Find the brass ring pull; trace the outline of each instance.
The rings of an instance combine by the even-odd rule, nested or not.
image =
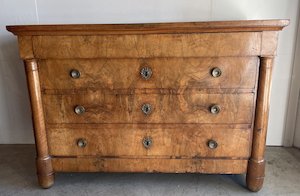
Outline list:
[[[80,78],[80,72],[78,70],[74,69],[73,68],[70,72],[70,76],[74,79],[76,79]]]
[[[210,108],[210,112],[213,114],[218,114],[221,110],[220,106],[218,105],[212,105]]]
[[[142,111],[145,115],[149,115],[152,111],[152,107],[151,104],[145,103],[147,104],[143,104],[141,109]]]
[[[148,149],[152,146],[153,142],[151,137],[144,137],[142,142],[144,147],[147,149]]]
[[[84,113],[85,112],[85,108],[83,106],[79,105],[74,108],[74,112],[78,115],[80,115]]]
[[[86,139],[81,138],[77,140],[77,146],[81,148],[82,148],[86,147],[87,143]]]
[[[152,74],[152,69],[149,67],[144,67],[140,70],[140,74],[144,80],[147,80],[151,78]]]
[[[207,144],[210,149],[216,149],[218,147],[218,143],[214,140],[209,140]]]
[[[222,74],[222,72],[220,68],[216,67],[212,69],[211,74],[212,76],[216,78],[221,76]]]

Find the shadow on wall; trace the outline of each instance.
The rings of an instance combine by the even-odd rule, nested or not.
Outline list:
[[[31,116],[30,105],[26,81],[26,77],[24,67],[22,61],[19,56],[17,41],[16,37],[8,32],[1,32],[0,37],[1,42],[0,43],[0,108],[1,106],[0,115],[0,144],[11,143],[33,143],[33,137]]]

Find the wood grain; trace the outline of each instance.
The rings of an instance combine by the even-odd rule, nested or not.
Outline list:
[[[260,56],[262,57],[266,57],[275,56],[277,51],[277,47],[279,32],[277,31],[264,31],[266,32],[262,32],[262,43],[261,52]]]
[[[81,59],[63,60],[42,60],[38,61],[41,80],[41,85],[43,89],[84,89],[88,88],[101,89],[121,89],[166,88],[170,89],[201,88],[213,88],[222,89],[226,88],[237,89],[254,89],[259,65],[257,57],[225,57],[221,58],[174,58],[136,59],[93,59],[85,60]],[[152,76],[147,81],[141,77],[140,70],[144,67],[150,67],[152,71]],[[219,67],[223,74],[219,77],[213,77],[211,74],[213,68]],[[80,73],[80,78],[74,79],[70,77],[70,70],[77,69]]]
[[[32,36],[19,36],[18,39],[19,50],[19,54],[24,60],[27,59],[29,60],[34,59],[33,49],[32,44]]]
[[[51,163],[51,159],[49,155],[47,140],[46,133],[45,122],[40,88],[38,71],[37,64],[36,60],[32,59],[33,60],[28,60],[24,61],[27,78],[27,82],[30,96],[32,115],[36,145],[36,151],[37,155],[36,157],[37,173],[39,184],[44,188],[48,188],[52,186],[54,182],[54,175]]]
[[[213,94],[191,93],[187,92],[183,94],[176,95],[170,94],[165,95],[161,94],[133,94],[129,95],[119,94],[114,94],[110,91],[96,91],[92,93],[84,94],[43,95],[43,99],[47,123],[218,123],[233,123],[252,124],[252,113],[254,105],[254,94]],[[146,116],[141,109],[144,103],[150,103],[152,107],[152,113]],[[219,105],[221,110],[219,114],[211,114],[210,107],[215,104]],[[85,107],[85,113],[79,115],[74,112],[74,108],[78,105]]]
[[[140,58],[163,57],[205,57],[228,56],[251,56],[260,55],[261,47],[261,32],[246,32],[242,33],[229,33],[180,34],[161,34],[139,35],[117,35],[65,36],[33,36],[33,49],[36,58],[41,59],[83,58]],[[238,44],[231,44],[233,43],[240,43]]]
[[[215,159],[142,159],[134,158],[136,159],[122,158],[107,158],[89,157],[67,158],[54,157],[52,160],[53,167],[56,172],[148,172],[153,173],[159,172],[170,173],[196,173],[219,174],[241,174],[246,172],[247,166],[247,160],[237,160]]]
[[[272,74],[273,58],[269,57],[263,57],[262,59],[261,57],[260,76],[258,90],[259,97],[257,99],[255,120],[254,124],[253,135],[253,142],[251,158],[250,157],[249,163],[246,181],[247,181],[247,185],[248,189],[255,192],[259,191],[262,187],[264,179],[264,174],[265,162],[264,158],[266,138],[268,123],[269,112],[270,94],[270,86]]]
[[[235,129],[224,127],[223,128],[212,126],[204,128],[200,126],[192,128],[163,128],[150,128],[146,129],[114,128],[106,129],[101,127],[97,129],[80,128],[74,127],[66,129],[59,128],[57,129],[49,129],[47,134],[51,156],[83,156],[81,155],[112,157],[145,157],[160,158],[173,157],[190,158],[194,157],[201,158],[242,158],[247,159],[250,155],[250,141],[251,129]],[[148,137],[152,138],[153,143],[149,150],[145,148],[142,143],[144,137]],[[87,146],[83,148],[77,147],[77,139],[84,138],[87,142]],[[207,144],[208,140],[215,140],[218,144],[217,149],[210,149]]]
[[[222,21],[200,22],[193,22],[159,23],[137,24],[98,24],[52,25],[22,25],[6,26],[7,30],[17,35],[50,35],[54,36],[59,35],[91,35],[124,34],[147,34],[160,33],[158,34],[167,33],[199,33],[212,32],[216,33],[225,32],[245,32],[250,31],[254,32],[263,31],[278,31],[289,24],[289,20],[246,20],[242,21]]]
[[[136,130],[157,129],[180,129],[184,130],[197,129],[201,128],[202,129],[206,129],[210,130],[215,128],[220,130],[229,129],[239,129],[241,130],[252,129],[252,124],[191,124],[193,123],[187,124],[150,124],[146,123],[140,124],[113,124],[109,123],[105,124],[81,124],[75,123],[77,124],[45,124],[47,125],[47,129],[73,129],[75,126],[76,128],[77,129],[124,129]]]

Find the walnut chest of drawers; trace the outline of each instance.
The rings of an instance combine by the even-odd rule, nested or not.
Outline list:
[[[176,173],[247,174],[246,180],[248,188],[253,191],[257,191],[262,187],[264,176],[264,151],[268,117],[271,74],[273,59],[276,52],[278,32],[290,22],[286,20],[266,20],[262,21],[238,21],[148,24],[112,25],[60,25],[8,26],[7,29],[18,36],[20,55],[25,65],[32,109],[37,155],[37,174],[41,187],[48,188],[54,183],[54,172],[167,172]]]

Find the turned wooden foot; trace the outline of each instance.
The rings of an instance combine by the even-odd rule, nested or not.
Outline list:
[[[41,175],[38,174],[38,182],[41,187],[45,189],[50,188],[54,183],[54,173],[51,174],[47,176]]]
[[[249,160],[247,173],[246,177],[246,181],[247,187],[250,191],[256,192],[260,190],[262,188],[264,180],[265,172],[265,161],[263,160],[259,161],[253,160]]]
[[[54,173],[52,169],[51,157],[47,156],[49,157],[39,158],[38,157],[36,161],[37,169],[37,173],[39,185],[43,188],[50,188],[54,183]]]

